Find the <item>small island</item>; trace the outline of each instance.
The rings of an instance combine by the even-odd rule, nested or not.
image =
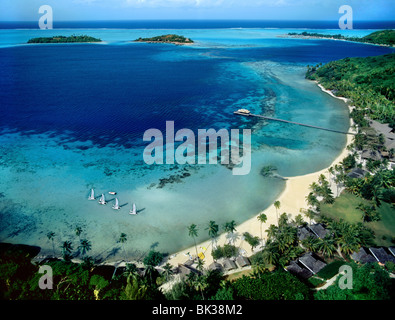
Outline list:
[[[85,35],[72,35],[67,37],[65,36],[42,37],[33,38],[27,41],[29,42],[26,43],[83,43],[102,42],[102,40],[100,39]]]
[[[382,31],[377,31],[363,37],[350,37],[344,36],[340,34],[332,35],[328,34],[312,33],[307,32],[297,33],[293,32],[287,34],[290,36],[300,38],[323,38],[337,40],[342,40],[356,42],[379,45],[384,46],[395,46],[395,30],[380,30]]]
[[[172,34],[167,34],[169,35],[154,36],[156,37],[146,38],[141,38],[141,37],[133,41],[136,42],[157,43],[167,43],[179,45],[183,45],[190,44],[194,43],[194,41],[190,39],[183,36]]]

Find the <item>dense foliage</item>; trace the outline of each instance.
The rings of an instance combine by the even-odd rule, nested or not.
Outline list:
[[[189,43],[193,43],[194,41],[190,39],[183,36],[172,34],[167,34],[169,35],[154,36],[156,37],[146,38],[141,38],[141,37],[134,41],[141,42],[155,42],[174,43],[184,43],[182,44]]]
[[[295,36],[311,37],[318,38],[325,38],[343,40],[358,42],[374,44],[394,46],[395,44],[395,30],[380,30],[382,31],[377,31],[363,37],[356,37],[344,36],[340,34],[333,35],[329,34],[311,33],[307,32],[297,33],[294,32],[288,33],[288,35]]]
[[[72,35],[67,37],[65,36],[42,37],[33,38],[29,40],[28,39],[28,43],[71,43],[92,42],[101,42],[102,40],[100,39],[85,35]]]
[[[309,287],[293,275],[281,270],[273,272],[266,272],[261,274],[257,277],[251,277],[243,276],[232,283],[232,287],[234,288],[235,295],[237,299],[256,300],[305,300],[309,299]]]
[[[215,260],[222,258],[230,258],[237,255],[238,251],[238,248],[230,244],[225,244],[223,247],[219,246],[217,246],[217,248],[212,250],[212,255]]]
[[[389,123],[393,128],[395,125],[395,80],[394,76],[395,70],[395,54],[386,54],[388,55],[362,58],[347,58],[330,62],[323,66],[308,67],[306,75],[308,79],[319,81],[325,88],[331,90],[338,96],[347,97],[356,108],[355,113],[351,115],[355,123],[361,126],[366,125],[364,122],[364,116],[383,122]]]
[[[385,300],[394,299],[393,295],[395,287],[394,282],[389,276],[388,272],[385,271],[376,264],[366,264],[361,266],[353,263],[349,264],[352,268],[352,289],[346,289],[342,290],[338,283],[341,277],[337,277],[337,281],[326,289],[317,291],[314,295],[314,300]]]

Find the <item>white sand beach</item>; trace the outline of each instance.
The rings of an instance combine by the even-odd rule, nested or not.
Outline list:
[[[300,214],[300,208],[307,208],[307,204],[305,198],[310,192],[309,187],[313,182],[317,182],[319,176],[323,174],[327,177],[329,168],[341,162],[348,154],[347,146],[352,143],[352,135],[347,135],[347,141],[345,146],[340,155],[333,161],[331,165],[324,169],[310,174],[286,178],[286,187],[277,199],[281,205],[278,211],[279,215],[286,212],[291,220]],[[253,254],[250,245],[246,242],[242,240],[242,233],[247,232],[254,236],[261,237],[261,224],[257,218],[261,213],[265,213],[267,217],[267,221],[262,226],[262,232],[264,240],[267,234],[265,231],[271,224],[277,225],[277,220],[276,209],[273,204],[252,218],[236,226],[235,232],[238,236],[234,243],[235,246],[240,247],[246,257]],[[194,245],[175,254],[171,255],[167,262],[174,266],[185,263],[189,258],[188,253],[192,256],[196,256],[196,251]],[[197,245],[198,252],[203,252],[205,257],[204,260],[204,267],[207,268],[213,261],[211,253],[212,250],[211,239]],[[226,243],[228,243],[227,234],[223,233],[217,239],[217,245],[222,246]],[[317,83],[322,90],[335,98],[340,99],[347,103],[348,99],[340,97],[336,97],[331,91],[327,90],[321,85]],[[351,132],[352,120],[350,117],[350,125],[349,132]],[[353,108],[349,106],[350,113]]]

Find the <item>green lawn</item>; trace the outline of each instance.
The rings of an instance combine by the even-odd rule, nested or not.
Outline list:
[[[343,192],[336,200],[334,204],[321,204],[321,213],[324,215],[334,219],[339,219],[341,218],[348,222],[353,223],[362,222],[362,212],[356,208],[359,203],[370,204],[370,202],[347,192]],[[379,246],[390,246],[395,244],[391,242],[391,238],[395,236],[395,210],[387,203],[383,203],[379,208],[379,212],[381,216],[381,220],[376,222],[369,222],[364,224],[373,230],[376,236],[376,244]]]

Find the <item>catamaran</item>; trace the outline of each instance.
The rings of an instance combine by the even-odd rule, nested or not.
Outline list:
[[[104,194],[102,194],[99,200],[99,204],[104,205],[107,203],[105,200]]]
[[[129,214],[133,215],[137,215],[136,207],[135,203],[133,203],[132,207],[133,208],[129,210]]]
[[[119,203],[117,198],[115,198],[115,204],[111,207],[115,210],[119,210],[120,208]]]
[[[89,198],[88,196],[88,200],[95,200],[94,190],[92,188],[91,191]]]

